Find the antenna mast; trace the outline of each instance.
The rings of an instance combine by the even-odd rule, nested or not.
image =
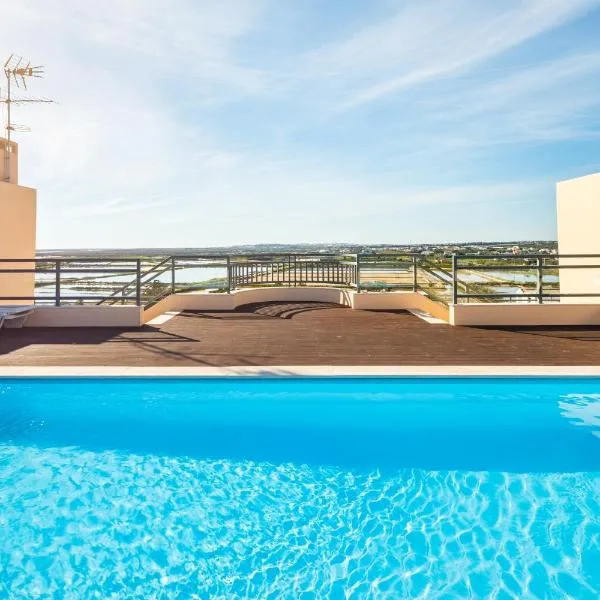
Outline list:
[[[30,131],[27,127],[20,126],[12,122],[11,117],[11,108],[12,104],[36,103],[52,103],[53,100],[42,98],[13,98],[11,89],[13,82],[18,89],[22,88],[27,90],[27,78],[42,78],[44,74],[44,68],[41,66],[34,66],[28,61],[26,61],[21,57],[11,54],[4,64],[3,68],[6,81],[6,98],[0,98],[0,102],[6,104],[7,108],[6,122],[5,126],[6,134],[6,140],[4,156],[4,164],[3,181],[10,181],[10,160],[12,151],[11,142],[11,133],[14,131]]]

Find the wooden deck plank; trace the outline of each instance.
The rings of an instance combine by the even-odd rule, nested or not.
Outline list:
[[[427,323],[404,311],[388,312],[355,311],[342,307],[318,303],[268,303],[247,306],[232,312],[184,312],[159,326],[128,330],[118,329],[11,329],[0,332],[0,366],[154,366],[333,365],[600,365],[600,327],[575,327],[512,329],[454,327]]]

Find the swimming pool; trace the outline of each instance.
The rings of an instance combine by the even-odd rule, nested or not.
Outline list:
[[[287,379],[230,378],[210,379],[0,379],[0,597],[121,598],[402,598],[527,598],[597,598],[600,592],[600,383],[597,379]]]

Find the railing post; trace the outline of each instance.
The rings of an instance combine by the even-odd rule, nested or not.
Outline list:
[[[453,304],[458,304],[458,297],[457,274],[457,255],[453,253],[452,258],[452,292]]]
[[[171,258],[171,294],[175,294],[176,286],[176,275],[175,262],[175,258],[173,255]]]
[[[231,268],[231,260],[229,256],[227,256],[227,294],[231,294],[232,285]]]
[[[57,260],[55,263],[55,306],[61,306],[61,260]]]
[[[141,307],[141,260],[137,258],[136,263],[136,305]]]
[[[356,285],[357,293],[361,293],[361,267],[360,252],[356,252]]]
[[[297,262],[296,255],[293,256],[294,270],[294,287],[297,287],[298,283],[297,270]]]
[[[543,305],[543,258],[538,256],[537,259],[537,285],[538,303]]]
[[[412,258],[413,274],[413,292],[416,293],[418,289],[418,277],[417,256],[413,254]]]

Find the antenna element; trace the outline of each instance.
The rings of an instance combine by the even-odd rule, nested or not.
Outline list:
[[[34,66],[28,61],[18,56],[11,54],[4,64],[3,68],[6,81],[6,98],[0,97],[0,103],[6,104],[7,108],[7,113],[5,127],[6,133],[4,153],[4,164],[3,181],[10,181],[10,162],[12,150],[11,141],[11,133],[14,131],[30,131],[27,127],[13,123],[11,119],[11,107],[13,104],[36,103],[52,103],[53,100],[42,98],[13,98],[11,89],[13,83],[17,88],[28,90],[27,83],[29,78],[42,78],[44,75],[44,67],[39,65]]]

